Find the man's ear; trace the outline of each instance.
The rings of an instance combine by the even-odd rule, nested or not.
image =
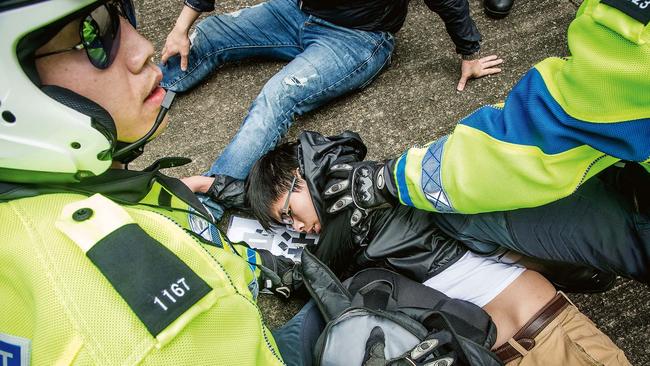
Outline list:
[[[304,188],[302,187],[306,187],[306,181],[300,171],[300,168],[298,167],[294,170],[294,174],[293,174],[296,178],[296,186],[298,189],[298,191],[300,191]]]
[[[307,187],[306,182],[301,176],[298,176],[297,178],[295,187],[297,188],[297,192],[299,192],[303,190],[303,189]]]

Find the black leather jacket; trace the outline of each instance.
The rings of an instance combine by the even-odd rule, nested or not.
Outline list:
[[[312,199],[321,223],[322,229],[318,246],[313,250],[317,256],[338,274],[352,272],[359,267],[378,266],[388,267],[413,279],[422,282],[437,274],[459,259],[467,250],[462,244],[444,234],[430,219],[431,213],[418,210],[412,207],[402,206],[374,211],[353,229],[350,224],[351,209],[335,215],[328,214],[325,210],[327,206],[322,197],[326,180],[325,174],[332,163],[343,155],[347,155],[357,162],[365,158],[366,150],[358,134],[347,131],[338,136],[326,137],[314,132],[303,132],[299,139],[299,159],[301,172],[308,185]]]
[[[330,203],[324,203],[322,195],[327,183],[326,171],[338,159],[346,155],[351,161],[362,161],[366,154],[366,148],[358,134],[347,131],[339,135],[327,137],[317,133],[305,131],[299,137],[298,155],[301,173],[307,184],[322,227],[319,244],[310,250],[339,276],[350,275],[360,268],[372,266],[388,267],[417,281],[423,282],[439,273],[455,262],[468,250],[464,243],[453,238],[454,232],[447,234],[438,226],[442,221],[437,213],[427,212],[403,205],[371,212],[369,216],[353,228],[350,224],[352,207],[334,215],[325,212]],[[542,273],[558,288],[568,292],[604,292],[613,285],[614,275],[587,267],[521,256],[518,263]],[[461,214],[452,217],[462,218]]]

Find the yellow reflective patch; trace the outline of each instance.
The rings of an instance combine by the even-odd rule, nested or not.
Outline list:
[[[84,253],[88,252],[93,246],[103,238],[126,224],[130,224],[134,222],[128,213],[119,205],[107,198],[99,194],[95,194],[89,198],[71,203],[65,206],[55,223],[56,227],[80,247]]]
[[[649,174],[650,172],[650,164],[647,160],[646,162],[639,163]]]

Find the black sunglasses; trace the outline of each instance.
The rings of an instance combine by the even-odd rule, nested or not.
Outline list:
[[[93,10],[81,19],[79,28],[80,42],[72,47],[36,55],[35,58],[39,58],[70,51],[85,49],[90,62],[96,67],[100,69],[106,69],[111,65],[115,58],[119,48],[120,32],[120,17],[125,18],[135,29],[137,25],[134,8],[132,0],[114,0],[106,3]]]

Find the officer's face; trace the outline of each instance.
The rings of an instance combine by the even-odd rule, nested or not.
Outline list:
[[[152,44],[144,38],[124,19],[120,19],[120,45],[113,63],[106,69],[98,69],[91,64],[84,50],[75,50],[45,57],[36,60],[37,69],[43,84],[60,86],[71,90],[94,101],[107,110],[115,122],[119,140],[125,142],[133,142],[148,132],[155,120],[165,93],[158,85],[162,76],[160,69],[150,60],[154,52]],[[37,55],[74,46],[79,42],[79,21],[74,21],[61,30],[55,37],[37,51]],[[167,117],[157,132],[161,132],[168,122]]]
[[[271,206],[271,215],[276,221],[281,222],[281,214],[288,196],[289,200],[288,210],[293,221],[293,229],[299,232],[312,233],[318,234],[321,229],[320,222],[311,198],[311,196],[304,180],[298,179],[296,187],[298,188],[289,195],[288,192],[281,195]]]

